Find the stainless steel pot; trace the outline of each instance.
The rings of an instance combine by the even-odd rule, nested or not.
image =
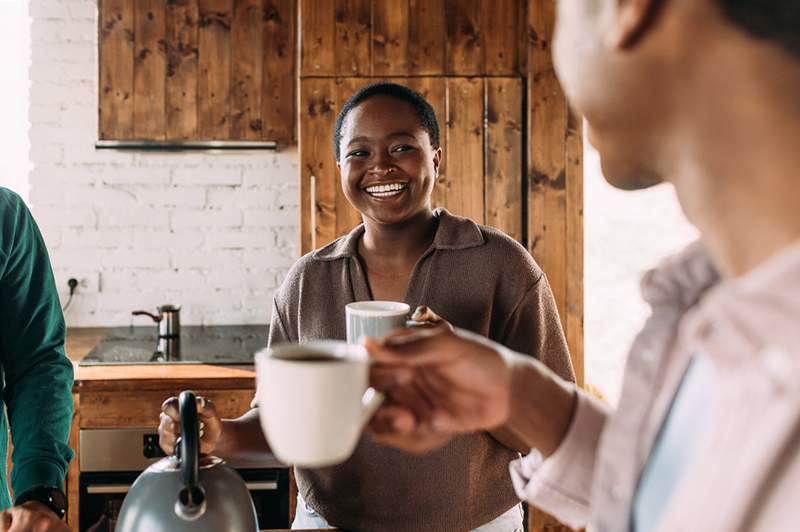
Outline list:
[[[150,466],[137,478],[123,502],[116,526],[116,532],[157,532],[161,531],[180,532],[184,531],[201,532],[258,532],[256,513],[243,479],[220,459],[212,456],[199,457],[199,438],[196,399],[192,392],[186,390],[180,394],[179,403],[181,418],[181,437],[176,447],[179,456],[171,456],[163,459]]]

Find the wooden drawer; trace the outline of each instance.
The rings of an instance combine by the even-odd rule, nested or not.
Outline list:
[[[177,395],[181,390],[166,390],[162,391],[144,391],[96,392],[80,394],[79,428],[117,428],[158,426],[162,402],[172,395]],[[254,389],[230,389],[228,390],[194,390],[197,395],[205,396],[213,401],[221,418],[236,418],[248,410],[254,395]]]

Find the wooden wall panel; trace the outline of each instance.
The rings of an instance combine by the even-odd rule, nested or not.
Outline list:
[[[486,224],[500,229],[516,240],[521,241],[523,236],[522,227],[522,196],[523,156],[523,84],[520,78],[486,78],[486,85],[486,164],[485,191],[486,205]]]
[[[468,217],[479,223],[484,223],[485,216],[484,207],[483,155],[484,139],[484,84],[482,78],[447,78],[447,151],[448,171],[446,176],[440,178],[440,184],[443,188],[443,203],[452,213]]]
[[[409,73],[416,76],[442,74],[446,69],[446,44],[447,28],[445,16],[445,0],[409,0],[409,6],[408,10],[409,22],[408,53]]]
[[[133,64],[134,60],[134,13],[133,6],[128,0],[100,0],[99,55],[100,59],[99,84],[99,138],[104,139],[131,139],[134,134],[133,124],[134,108]]]
[[[301,40],[301,74],[305,76],[331,76],[336,74],[334,57],[335,41],[334,0],[300,0],[300,12],[302,19],[302,28],[300,32]]]
[[[356,76],[368,76],[370,72],[371,56],[371,0],[335,0],[335,70],[339,75]]]
[[[295,37],[296,18],[295,0],[264,0],[264,31],[262,107],[263,139],[274,140],[285,143],[292,143],[295,139],[296,106],[295,99],[296,76],[295,59],[296,54]]]
[[[408,0],[375,0],[373,4],[372,49],[372,75],[377,76],[404,76],[408,74],[408,45],[409,23]]]
[[[585,384],[584,347],[584,237],[583,231],[584,225],[583,142],[582,117],[569,111],[566,141],[566,248],[567,260],[565,312],[565,332],[571,349],[574,368],[580,385]]]
[[[331,128],[336,116],[336,81],[328,78],[307,79],[301,84],[300,95],[300,127],[303,140],[300,144],[301,194],[301,248],[304,252],[320,247],[336,238],[336,224],[335,211],[337,187],[335,160],[331,138],[332,133]],[[316,182],[316,187],[312,191],[312,177]]]
[[[518,71],[518,21],[526,15],[524,3],[517,0],[492,0],[481,2],[482,11],[481,16],[481,28],[484,59],[482,71],[485,75],[511,75]]]
[[[446,157],[447,151],[447,83],[446,78],[434,77],[415,77],[406,79],[407,85],[421,94],[434,108],[440,128],[440,147],[442,151],[442,161],[439,168],[439,173],[432,197],[432,203],[434,207],[445,206],[445,200],[448,162]]]
[[[468,76],[483,74],[483,62],[481,16],[482,11],[481,0],[446,0],[447,44],[446,48],[447,58],[446,72],[451,75]]]
[[[190,0],[183,2],[171,1],[167,3],[166,14],[166,32],[167,66],[165,85],[166,115],[166,127],[165,138],[173,140],[195,139],[198,121],[197,87],[198,83],[198,28],[199,14],[196,0]]]
[[[198,32],[199,66],[198,97],[198,137],[202,139],[230,139],[230,79],[231,57],[231,34],[232,0],[199,0],[199,28]]]
[[[166,12],[163,0],[140,0],[135,3],[134,17],[135,52],[134,67],[134,114],[133,118],[134,134],[135,138],[163,140],[165,136],[166,126],[165,101],[166,58],[165,41],[166,34],[165,23]]]
[[[263,12],[260,0],[234,0],[233,5],[233,13],[231,27],[231,67],[230,136],[237,139],[258,140],[262,138],[261,100],[263,55]]]

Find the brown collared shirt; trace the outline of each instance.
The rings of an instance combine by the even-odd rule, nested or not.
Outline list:
[[[363,436],[353,456],[343,464],[321,469],[296,468],[298,487],[305,501],[332,525],[350,530],[435,531],[469,530],[487,523],[518,503],[508,475],[508,463],[519,455],[486,433],[460,436],[441,449],[425,456],[413,456],[375,443]],[[409,281],[405,301],[413,308],[423,304],[457,327],[479,333],[514,350],[538,358],[565,379],[575,380],[554,300],[545,275],[523,247],[503,233],[438,209],[434,215],[438,227],[432,244],[417,262]],[[301,258],[293,267],[275,296],[269,342],[304,342],[321,339],[346,339],[344,308],[349,302],[372,299],[366,273],[357,251],[365,227],[359,226],[346,236]]]

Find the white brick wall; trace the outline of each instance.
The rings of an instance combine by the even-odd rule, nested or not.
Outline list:
[[[210,154],[196,153],[133,153],[93,149],[97,130],[97,5],[95,0],[31,0],[30,136],[32,169],[30,175],[32,209],[48,244],[59,290],[64,293],[71,275],[85,280],[66,316],[69,326],[102,326],[131,324],[130,311],[168,303],[183,304],[182,319],[185,324],[263,323],[269,320],[272,293],[298,255],[298,170],[297,151]]]

